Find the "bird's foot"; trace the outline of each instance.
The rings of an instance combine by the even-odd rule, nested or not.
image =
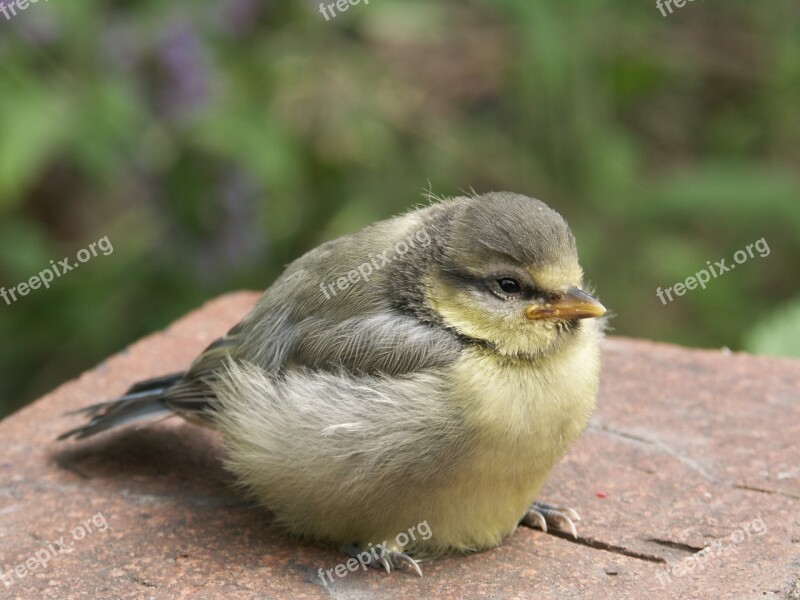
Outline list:
[[[350,556],[357,559],[361,564],[373,567],[379,569],[384,568],[388,574],[392,568],[398,569],[402,566],[405,565],[412,569],[421,577],[423,574],[418,562],[409,556],[401,552],[387,548],[384,544],[379,544],[366,549],[364,547],[356,545],[345,546],[344,551]]]
[[[580,517],[574,509],[566,506],[557,506],[535,501],[529,508],[521,522],[528,526],[541,528],[544,532],[548,532],[548,525],[563,531],[568,531],[577,539],[577,532],[574,521],[581,521]]]

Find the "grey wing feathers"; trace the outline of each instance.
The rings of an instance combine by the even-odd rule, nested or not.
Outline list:
[[[345,370],[352,373],[398,375],[449,365],[458,358],[461,345],[455,336],[445,330],[430,326],[410,317],[393,314],[383,314],[360,318],[354,317],[335,324],[311,317],[292,327],[287,352],[283,352],[282,368],[290,369],[299,367],[325,371]],[[213,380],[236,344],[236,331],[219,339],[197,358],[188,372],[168,375],[137,383],[118,399],[89,406],[73,412],[88,415],[89,422],[59,436],[60,441],[71,437],[82,439],[119,426],[173,414],[190,415],[206,419],[214,408],[216,399],[208,383]],[[283,346],[288,341],[284,335]]]
[[[396,310],[386,295],[389,268],[376,273],[370,281],[329,299],[319,290],[319,283],[361,260],[371,247],[363,236],[349,236],[334,243],[321,246],[299,259],[267,290],[252,312],[227,334],[209,346],[193,363],[185,374],[175,374],[138,383],[119,399],[83,409],[90,419],[87,424],[67,432],[59,438],[84,438],[117,426],[155,417],[179,414],[210,418],[218,402],[210,385],[219,377],[229,359],[253,363],[271,376],[296,368],[320,371],[346,371],[356,374],[380,374],[396,376],[444,366],[456,361],[463,345],[452,332]]]
[[[332,370],[341,369],[355,373],[397,376],[426,369],[446,366],[458,358],[461,346],[456,337],[443,329],[430,326],[414,318],[395,314],[380,314],[367,317],[356,317],[333,323],[311,317],[296,326],[296,337],[287,358],[287,366],[301,366],[314,369]]]

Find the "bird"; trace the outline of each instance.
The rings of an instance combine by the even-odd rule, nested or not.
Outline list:
[[[363,564],[378,568],[410,568],[423,575],[418,562],[447,554],[472,553],[497,546],[519,526],[568,529],[576,538],[577,511],[538,500],[539,491],[554,466],[582,434],[596,405],[600,370],[600,347],[607,321],[606,309],[585,284],[574,237],[564,218],[540,200],[509,192],[476,193],[440,199],[317,246],[289,264],[241,321],[199,355],[185,371],[135,383],[122,397],[78,410],[89,420],[59,437],[82,439],[123,425],[175,415],[218,429],[223,443],[225,464],[241,485],[291,535],[338,547]],[[427,536],[398,535],[424,522]]]

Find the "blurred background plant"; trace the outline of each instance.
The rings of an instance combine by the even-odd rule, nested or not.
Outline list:
[[[5,414],[220,293],[241,288],[263,289],[290,260],[321,242],[423,202],[422,191],[454,196],[462,190],[511,190],[542,198],[566,216],[576,234],[584,266],[604,302],[613,309],[615,333],[689,345],[800,355],[800,282],[797,277],[800,231],[800,6],[793,0],[694,2],[664,18],[652,2],[531,0],[373,0],[325,21],[316,2],[247,0],[53,2],[33,4],[8,21],[0,14],[0,285],[11,287],[107,234],[115,251],[0,309],[0,415]],[[656,287],[667,287],[764,236],[772,252],[664,306],[655,295]]]

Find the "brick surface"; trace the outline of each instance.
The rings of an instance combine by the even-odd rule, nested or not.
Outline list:
[[[140,430],[128,429],[81,443],[53,441],[56,435],[80,420],[61,413],[120,394],[133,381],[184,368],[195,355],[248,311],[256,295],[244,292],[219,298],[168,328],[141,341],[0,423],[0,562],[7,585],[0,580],[0,598],[582,598],[800,598],[800,362],[762,358],[720,351],[700,351],[618,338],[606,340],[599,408],[587,433],[554,472],[542,499],[570,504],[582,514],[578,540],[521,528],[498,549],[466,557],[450,557],[424,563],[422,579],[408,572],[355,572],[323,588],[316,570],[334,567],[345,559],[336,551],[286,539],[265,511],[240,498],[222,464],[219,442],[213,432],[172,419]]]

